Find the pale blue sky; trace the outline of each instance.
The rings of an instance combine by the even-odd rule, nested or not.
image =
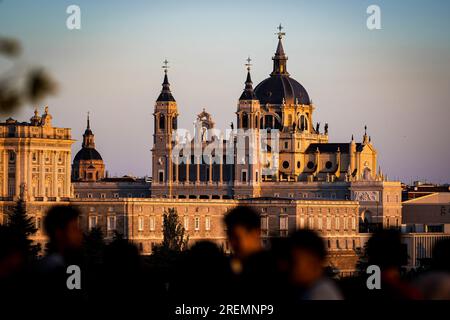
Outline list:
[[[204,107],[213,115],[218,128],[226,128],[235,117],[236,103],[244,85],[245,75],[244,63],[249,54],[253,60],[252,77],[255,85],[268,76],[272,68],[271,59],[276,46],[275,28],[281,21],[286,31],[285,50],[289,57],[288,68],[291,75],[305,86],[316,106],[314,121],[329,122],[331,142],[347,142],[353,134],[360,140],[365,123],[379,154],[379,161],[383,169],[390,177],[409,182],[418,178],[439,182],[449,182],[450,94],[450,1],[356,1],[95,1],[43,1],[1,0],[0,5],[0,34],[20,38],[25,50],[20,63],[27,65],[44,65],[60,83],[58,95],[42,102],[49,105],[55,125],[72,128],[74,138],[78,140],[73,149],[74,155],[79,148],[87,111],[91,111],[91,121],[98,148],[111,175],[133,174],[141,176],[150,174],[153,124],[152,115],[154,102],[161,88],[162,76],[161,62],[166,58],[171,62],[169,78],[180,112],[179,127],[190,128],[195,117]],[[382,15],[382,30],[370,31],[366,28],[366,7],[371,4],[379,4]],[[66,28],[66,6],[76,4],[81,7],[82,30],[72,32]],[[25,108],[14,116],[20,119],[29,119],[32,108]],[[1,59],[0,70],[6,70],[11,62]]]

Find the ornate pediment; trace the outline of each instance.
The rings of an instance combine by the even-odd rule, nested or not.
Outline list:
[[[354,191],[353,194],[353,200],[364,202],[367,202],[374,201],[372,202],[379,201],[379,192],[377,191]]]

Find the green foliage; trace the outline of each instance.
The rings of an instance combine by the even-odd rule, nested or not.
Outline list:
[[[29,238],[37,232],[37,230],[32,217],[28,216],[25,202],[21,197],[17,202],[12,212],[9,213],[8,226],[10,228],[15,232],[23,237],[24,245],[28,254],[29,258],[34,259],[36,258],[41,248],[40,244],[33,244],[33,240]]]
[[[161,246],[161,250],[167,251],[180,252],[187,248],[188,239],[185,235],[185,230],[179,220],[179,217],[176,210],[174,208],[170,208],[168,211],[163,214],[163,241]]]

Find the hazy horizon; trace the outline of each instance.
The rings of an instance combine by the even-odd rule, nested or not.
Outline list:
[[[97,149],[102,156],[110,175],[150,175],[154,103],[160,91],[163,77],[162,62],[166,57],[170,62],[169,77],[173,94],[178,104],[180,128],[192,129],[196,115],[204,108],[213,116],[217,128],[225,130],[234,121],[237,101],[244,87],[245,75],[244,63],[248,55],[252,58],[252,78],[255,86],[270,74],[277,39],[274,33],[279,22],[285,27],[284,49],[289,58],[287,68],[290,74],[306,88],[315,105],[314,122],[329,123],[329,142],[349,142],[352,134],[361,142],[365,124],[378,152],[378,163],[389,178],[409,183],[414,180],[426,180],[439,183],[450,183],[450,150],[448,141],[450,134],[450,44],[448,40],[450,3],[445,1],[339,1],[269,1],[253,2],[231,1],[215,3],[211,1],[176,2],[172,1],[112,1],[103,3],[84,1],[20,1],[2,0],[0,4],[0,35],[19,39],[24,50],[20,65],[42,65],[56,78],[60,88],[57,95],[47,99],[40,104],[40,112],[47,104],[55,126],[72,128],[72,137],[77,140],[72,149],[72,157],[79,150],[86,125],[86,112],[91,112],[91,127],[95,135]],[[381,7],[382,30],[369,31],[366,26],[366,9],[372,3]],[[66,25],[66,7],[74,3],[81,8],[81,30],[67,30]],[[11,116],[21,121],[27,120],[32,116],[33,106],[27,106]],[[0,58],[0,72],[6,71],[12,62]]]

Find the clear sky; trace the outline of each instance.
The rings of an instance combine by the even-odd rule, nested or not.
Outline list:
[[[314,122],[329,123],[330,142],[348,142],[352,134],[361,141],[365,124],[379,153],[379,162],[384,172],[407,183],[418,178],[436,182],[450,182],[450,37],[450,1],[377,0],[318,1],[100,1],[0,0],[0,35],[19,38],[25,50],[19,64],[45,66],[58,81],[60,89],[57,95],[44,101],[41,106],[48,104],[56,126],[72,128],[73,137],[78,140],[73,149],[73,155],[79,150],[87,111],[91,112],[91,123],[97,146],[111,175],[133,174],[139,176],[150,175],[153,124],[152,115],[154,102],[160,92],[163,75],[161,65],[166,57],[170,62],[169,81],[180,112],[179,128],[191,128],[196,115],[205,107],[212,115],[218,128],[228,128],[230,121],[235,121],[236,102],[244,86],[245,76],[244,62],[249,54],[253,60],[252,77],[255,85],[268,76],[272,67],[271,57],[276,47],[275,27],[282,22],[286,34],[284,48],[289,57],[288,70],[293,77],[305,86],[316,106]],[[369,31],[366,26],[366,8],[371,4],[380,5],[382,30]],[[67,5],[78,4],[81,9],[81,30],[66,29]],[[13,116],[21,120],[28,119],[33,112],[30,105]],[[8,68],[11,62],[3,59],[0,63],[0,71]]]

